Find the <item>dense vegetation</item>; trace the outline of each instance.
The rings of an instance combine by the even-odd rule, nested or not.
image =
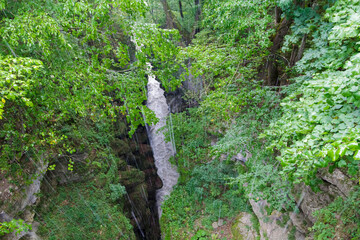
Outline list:
[[[235,222],[241,212],[251,213],[254,227],[259,232],[259,223],[251,208],[250,200],[267,200],[269,214],[275,210],[285,214],[298,211],[296,187],[307,185],[314,191],[320,191],[320,172],[332,173],[336,168],[345,173],[352,185],[360,184],[360,0],[317,0],[313,1],[267,0],[240,1],[232,0],[175,1],[103,0],[32,0],[26,1],[0,0],[0,174],[16,185],[28,184],[33,180],[29,174],[40,163],[49,164],[48,171],[54,170],[58,158],[66,159],[70,171],[75,167],[71,155],[85,152],[89,154],[83,172],[87,172],[95,182],[60,188],[56,194],[47,196],[53,202],[38,209],[46,223],[39,231],[47,239],[58,239],[65,230],[64,239],[93,239],[101,232],[102,239],[132,239],[131,225],[122,212],[125,199],[125,189],[119,183],[117,172],[123,162],[115,156],[113,147],[121,119],[126,118],[126,126],[120,127],[132,137],[139,125],[156,123],[155,115],[145,106],[148,63],[152,64],[152,71],[167,92],[181,88],[182,96],[187,107],[184,111],[172,114],[168,140],[173,139],[178,154],[171,160],[180,173],[179,183],[164,204],[161,227],[165,239],[217,239],[230,237],[215,230],[212,224],[222,219],[229,225]],[[314,213],[315,222],[307,234],[316,239],[360,239],[359,188],[355,187],[349,196],[335,196],[332,203]],[[20,220],[1,223],[0,234],[25,229],[29,227]],[[101,216],[93,218],[91,211],[74,212],[68,204],[83,208],[90,204]],[[191,81],[194,88],[180,87],[183,80]],[[79,227],[70,226],[65,218],[78,222]]]

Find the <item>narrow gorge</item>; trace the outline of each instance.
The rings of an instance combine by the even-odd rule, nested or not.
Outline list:
[[[360,0],[354,0],[132,0],[0,0],[0,239],[11,240],[318,240],[360,240]]]
[[[170,158],[175,156],[174,143],[170,140],[166,141],[164,133],[166,131],[171,131],[171,125],[167,124],[169,113],[169,108],[164,94],[164,90],[160,88],[160,84],[153,75],[149,74],[147,88],[147,107],[154,112],[159,121],[155,125],[147,127],[151,147],[153,151],[155,163],[158,175],[161,179],[163,184],[161,189],[157,190],[156,195],[158,214],[161,218],[161,205],[165,198],[165,197],[170,195],[172,188],[176,185],[179,175],[176,170],[176,167],[170,163]]]

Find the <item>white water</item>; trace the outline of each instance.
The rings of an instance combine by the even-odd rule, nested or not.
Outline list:
[[[152,110],[153,110],[159,120],[157,124],[153,125],[148,128],[148,134],[155,161],[155,165],[157,169],[157,173],[161,179],[163,183],[163,187],[156,192],[156,196],[158,212],[160,217],[162,212],[161,205],[167,195],[169,195],[172,190],[173,186],[177,183],[179,176],[177,172],[175,167],[169,162],[169,158],[175,155],[173,144],[170,142],[166,142],[163,132],[158,130],[166,126],[166,120],[169,114],[168,106],[164,95],[164,91],[160,87],[160,83],[156,81],[153,75],[149,74],[148,81],[147,103],[147,107]]]

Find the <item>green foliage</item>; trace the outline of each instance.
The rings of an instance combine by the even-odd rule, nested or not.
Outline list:
[[[257,2],[243,2],[228,0],[222,3],[220,8],[216,1],[204,1],[203,10],[203,30],[197,35],[192,44],[180,53],[180,57],[191,59],[190,73],[196,78],[200,78],[204,87],[200,96],[202,111],[217,124],[221,124],[227,129],[231,123],[231,119],[235,117],[242,108],[247,105],[252,98],[256,97],[257,91],[249,92],[249,89],[259,88],[259,82],[254,81],[257,69],[262,63],[264,57],[268,55],[268,48],[271,44],[270,37],[274,30],[268,27],[272,20],[269,11],[274,5],[273,1]]]
[[[39,231],[40,236],[45,239],[101,239],[135,239],[132,230],[132,226],[127,218],[122,214],[122,210],[118,205],[114,205],[106,198],[107,194],[103,189],[98,188],[91,184],[74,184],[66,187],[59,188],[57,196],[52,196],[50,201],[45,205],[46,209],[40,209],[39,214],[43,223]]]
[[[32,0],[19,2],[9,1],[5,4],[1,3],[1,8],[5,8],[0,14],[0,52],[0,116],[1,120],[0,135],[1,146],[0,167],[3,171],[11,171],[16,175],[21,176],[21,166],[30,160],[36,162],[40,157],[68,155],[77,151],[100,150],[105,146],[109,146],[110,138],[104,131],[110,131],[112,123],[120,113],[127,116],[127,121],[130,125],[130,136],[140,124],[156,122],[155,115],[145,106],[147,63],[154,65],[154,72],[167,89],[173,89],[180,84],[180,80],[173,77],[179,68],[176,56],[179,50],[176,42],[179,37],[176,31],[159,29],[154,25],[149,24],[145,25],[139,23],[147,8],[144,2],[135,0],[115,1],[111,0],[85,1],[64,0],[58,1]],[[144,49],[135,53],[137,59],[134,59],[134,47],[128,39],[137,39]],[[97,135],[96,130],[102,133]]]
[[[201,237],[205,229],[212,230],[211,223],[221,218],[232,218],[240,211],[249,211],[250,208],[244,197],[243,191],[236,186],[227,186],[225,179],[234,176],[235,172],[232,167],[224,163],[215,162],[196,167],[192,171],[191,177],[186,184],[177,186],[162,206],[163,212],[161,219],[161,224],[162,232],[167,239],[187,239],[195,232],[201,232],[201,236],[195,234],[194,239]],[[195,221],[202,220],[202,226],[195,225]]]
[[[209,142],[208,135],[210,120],[206,115],[196,108],[190,108],[186,110],[189,112],[184,112],[172,115],[171,122],[172,123],[168,122],[168,125],[172,126],[174,135],[174,140],[176,147],[177,151],[177,155],[175,158],[176,164],[181,174],[180,181],[187,179],[191,170],[194,166],[196,164],[207,161],[207,155],[209,151],[206,147]],[[167,131],[167,135],[168,140],[172,139],[170,135],[171,131]]]
[[[111,192],[110,197],[112,201],[115,201],[119,199],[124,195],[126,194],[126,190],[125,187],[120,184],[110,184],[109,189],[110,187]]]
[[[214,146],[212,151],[215,156],[220,156],[227,153],[228,159],[240,152],[247,161],[242,164],[238,163],[237,168],[240,174],[231,180],[231,184],[237,184],[244,188],[247,198],[251,198],[255,200],[264,199],[270,204],[270,210],[276,209],[279,210],[291,210],[294,206],[294,200],[291,196],[291,185],[279,175],[281,168],[276,160],[272,155],[270,151],[265,148],[264,142],[257,139],[263,128],[267,126],[270,120],[276,118],[278,114],[276,108],[269,112],[269,105],[274,104],[275,99],[271,98],[264,98],[271,101],[263,105],[263,111],[258,109],[258,112],[251,112],[247,114],[243,114],[226,133],[224,137]]]
[[[192,240],[205,240],[209,238],[209,236],[207,232],[201,229],[202,230],[198,230],[195,235],[190,239]]]
[[[201,82],[204,87],[195,100],[199,102],[199,107],[189,109],[185,112],[172,115],[172,125],[177,152],[174,160],[180,172],[180,184],[164,203],[161,221],[162,231],[167,238],[186,239],[190,233],[194,234],[200,229],[212,230],[211,224],[219,218],[232,218],[240,211],[249,211],[248,197],[267,199],[274,209],[292,209],[294,202],[288,196],[292,187],[279,176],[279,166],[269,151],[264,148],[264,142],[257,139],[263,128],[267,127],[271,119],[277,117],[279,96],[269,88],[262,87],[262,83],[254,80],[255,74],[263,59],[268,53],[267,49],[270,45],[270,35],[274,32],[269,26],[271,22],[270,8],[275,5],[270,1],[263,4],[231,1],[227,1],[220,7],[214,1],[205,1],[203,9],[205,29],[198,34],[192,45],[180,52],[180,58],[191,57],[190,73]],[[250,150],[253,155],[244,167],[214,160],[225,156],[229,159],[241,151]],[[218,139],[217,144],[211,148],[210,144],[214,139]],[[194,224],[201,220],[202,225]]]
[[[142,23],[134,26],[133,31],[133,41],[142,49],[136,52],[137,61],[136,65],[141,67],[145,70],[144,74],[147,73],[147,63],[150,62],[153,68],[152,72],[160,81],[167,91],[176,89],[181,84],[181,79],[175,77],[175,75],[178,71],[180,67],[180,63],[176,59],[180,49],[176,44],[180,41],[180,36],[177,30],[169,29],[159,29],[153,24],[146,24]]]
[[[263,47],[269,46],[270,41],[267,35],[268,33],[267,27],[272,20],[272,18],[268,11],[273,7],[275,2],[271,0],[246,2],[241,1],[227,0],[222,3],[221,7],[219,7],[218,2],[214,0],[207,0],[204,2],[203,13],[204,17],[203,24],[205,28],[215,30],[216,35],[222,42],[234,44],[237,41],[249,44],[247,49],[242,51],[257,52],[258,55],[261,51]]]
[[[301,82],[301,86],[286,98],[281,105],[284,113],[282,117],[272,124],[266,135],[275,139],[269,147],[278,149],[282,154],[278,158],[283,167],[283,172],[289,175],[294,182],[304,181],[310,184],[318,168],[329,166],[333,167],[347,167],[349,174],[353,176],[358,173],[359,153],[359,109],[360,103],[358,95],[358,87],[360,69],[358,48],[355,44],[359,41],[358,26],[352,19],[358,16],[357,10],[359,6],[358,1],[353,1],[350,8],[345,8],[344,1],[337,1],[333,7],[327,9],[323,25],[328,27],[320,28],[321,33],[314,34],[314,47],[307,50],[298,66],[304,70],[310,70],[316,73],[305,81]],[[322,53],[319,59],[313,60],[318,57],[319,46]],[[315,45],[316,40],[322,42],[320,45]]]
[[[168,4],[172,11],[172,12],[179,22],[183,28],[185,28],[188,32],[192,32],[196,23],[195,20],[196,4],[195,6],[194,1],[187,1],[181,0],[181,4],[183,12],[183,17],[181,16],[179,4],[179,0],[167,0]],[[152,21],[156,24],[160,25],[160,27],[165,28],[166,26],[166,15],[163,9],[161,2],[156,0],[148,0],[149,6],[149,10],[147,14],[147,18],[149,22]]]
[[[0,85],[1,89],[0,96],[2,97],[0,105],[0,119],[2,119],[2,114],[3,110],[6,100],[14,101],[18,102],[22,102],[29,107],[33,106],[33,104],[28,97],[32,87],[34,80],[32,79],[33,71],[37,71],[41,67],[42,63],[39,61],[28,58],[14,58],[9,56],[3,57],[5,56],[0,55]]]
[[[25,220],[19,219],[13,219],[9,222],[1,222],[0,225],[0,236],[2,236],[8,233],[10,233],[14,232],[16,236],[17,235],[22,232],[24,231],[25,232],[31,230],[31,225],[28,224],[23,221]]]
[[[310,230],[314,233],[314,237],[319,240],[326,239],[332,239],[336,237],[343,239],[357,239],[360,235],[360,212],[359,208],[360,200],[360,191],[358,187],[353,191],[348,198],[344,199],[342,197],[338,197],[336,200],[326,207],[315,212],[314,215],[316,217],[316,221],[313,226]]]

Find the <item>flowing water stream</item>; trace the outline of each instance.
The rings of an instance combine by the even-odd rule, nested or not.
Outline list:
[[[160,84],[155,78],[152,74],[149,74],[147,87],[148,91],[147,96],[148,94],[147,107],[152,110],[153,110],[159,120],[157,124],[147,127],[151,147],[153,151],[154,158],[158,176],[160,177],[163,183],[163,187],[156,192],[156,196],[158,212],[160,217],[162,212],[161,205],[167,195],[169,195],[172,190],[173,186],[177,183],[179,176],[177,172],[175,167],[168,161],[175,154],[174,145],[172,142],[166,142],[165,137],[163,131],[166,131],[166,121],[169,114],[169,108],[167,104],[166,99],[164,95],[164,90],[160,89]]]

